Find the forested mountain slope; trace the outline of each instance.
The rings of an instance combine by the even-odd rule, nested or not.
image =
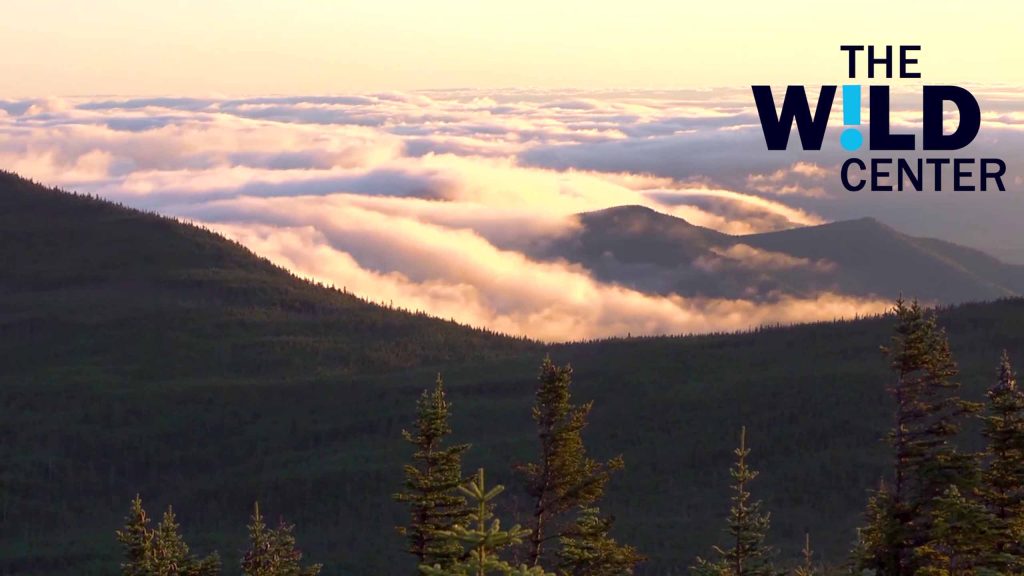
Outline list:
[[[113,530],[120,525],[131,497],[140,492],[153,512],[172,502],[196,551],[220,550],[231,575],[252,502],[258,498],[267,517],[292,520],[307,558],[325,564],[325,575],[408,575],[413,569],[393,528],[403,517],[403,508],[392,502],[408,452],[399,432],[411,422],[415,400],[443,372],[455,408],[455,438],[473,443],[465,467],[487,466],[491,480],[508,484],[506,518],[526,501],[509,465],[529,458],[533,449],[530,409],[537,366],[545,353],[575,366],[577,399],[596,401],[587,440],[595,457],[623,454],[627,467],[610,485],[606,509],[618,516],[617,536],[651,557],[644,574],[679,573],[717,540],[728,505],[728,468],[740,425],[747,425],[752,465],[763,472],[751,488],[773,513],[773,541],[794,557],[808,529],[823,560],[842,561],[863,509],[868,488],[875,486],[888,461],[882,439],[892,413],[884,387],[890,381],[878,346],[887,342],[891,323],[886,318],[761,330],[749,334],[615,340],[544,347],[378,306],[295,278],[214,234],[169,220],[41,188],[7,174],[0,178],[0,546],[0,573],[55,575],[111,574],[118,565]],[[976,400],[991,382],[1003,346],[1019,364],[1024,360],[1024,301],[1014,299],[947,309],[940,314],[964,371],[965,395]]]
[[[174,220],[117,206],[108,202],[48,189],[7,173],[0,173],[0,346],[6,374],[35,371],[44,365],[51,371],[80,376],[90,370],[157,380],[198,375],[233,377],[256,374],[265,376],[323,369],[338,373],[369,372],[496,356],[531,348],[531,344],[429,317],[378,306],[341,291],[304,282],[240,246],[206,230]]]

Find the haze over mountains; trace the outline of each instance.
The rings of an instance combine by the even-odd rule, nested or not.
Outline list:
[[[1024,293],[1024,266],[1010,265],[977,250],[936,239],[910,237],[874,219],[866,218],[750,235],[731,235],[691,224],[682,219],[640,206],[624,206],[579,215],[580,228],[532,251],[539,258],[561,258],[584,266],[603,281],[619,283],[641,291],[692,297],[773,299],[785,294],[803,298],[826,291],[855,296],[894,299],[901,294],[913,294],[921,300],[944,304],[1018,296]]]

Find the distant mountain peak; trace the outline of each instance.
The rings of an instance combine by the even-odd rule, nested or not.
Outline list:
[[[862,226],[873,227],[878,227],[882,228],[891,229],[892,228],[881,221],[874,217],[868,216],[857,218],[858,219],[849,220],[846,222],[855,223]]]
[[[692,226],[692,224],[682,218],[661,212],[647,206],[636,204],[629,204],[627,205],[616,206],[598,210],[581,213],[580,216],[587,218],[601,218],[632,217],[673,220],[679,223],[687,224]]]

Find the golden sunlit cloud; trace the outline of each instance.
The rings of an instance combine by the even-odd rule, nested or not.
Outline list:
[[[880,312],[887,304],[878,298],[845,296],[826,285],[797,297],[759,288],[761,274],[784,270],[799,274],[829,273],[834,263],[755,248],[742,242],[712,251],[688,264],[689,273],[709,277],[740,272],[732,297],[685,296],[658,287],[622,285],[544,249],[581,231],[580,213],[627,205],[643,206],[722,233],[742,235],[824,223],[829,220],[800,200],[836,201],[829,184],[838,156],[825,150],[818,161],[753,155],[764,147],[748,95],[736,90],[661,92],[464,91],[243,98],[53,98],[0,101],[0,165],[36,179],[206,224],[300,275],[344,287],[365,298],[497,330],[548,340],[747,329],[761,324],[824,320]],[[1008,98],[991,107],[985,126],[1000,126],[998,141],[979,139],[983,145],[1007,147],[1024,139],[1024,126],[1016,122],[1021,101]],[[769,158],[750,166],[750,157]]]

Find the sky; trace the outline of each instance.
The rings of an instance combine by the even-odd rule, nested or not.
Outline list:
[[[687,88],[747,85],[760,82],[835,83],[845,75],[845,62],[839,44],[922,44],[921,68],[927,81],[1024,84],[1024,39],[1019,32],[1024,16],[1024,4],[1013,0],[964,3],[941,0],[830,2],[786,0],[782,1],[682,2],[678,0],[632,0],[626,3],[585,0],[490,2],[475,0],[378,0],[357,2],[342,0],[169,0],[162,2],[127,0],[1,0],[0,5],[0,97],[26,97],[110,94],[183,96],[344,93],[386,90],[530,88]]]
[[[1020,2],[949,2],[765,3],[460,1],[400,2],[179,0],[166,2],[0,0],[0,167],[33,179],[195,222],[236,240],[298,275],[347,289],[365,298],[501,331],[551,341],[626,335],[696,333],[872,314],[889,306],[879,298],[846,296],[832,289],[796,296],[750,290],[733,299],[644,292],[602,280],[578,264],[535,257],[536,249],[579,229],[578,213],[629,204],[642,205],[721,232],[742,235],[872,216],[908,234],[937,237],[985,250],[1011,262],[1024,263],[1024,90],[1024,8]],[[967,83],[982,105],[983,127],[964,156],[1004,158],[1008,164],[1007,193],[848,193],[838,184],[838,167],[846,157],[833,124],[819,153],[766,151],[749,84],[838,84],[847,79],[842,43],[920,44],[921,80],[894,83],[892,125],[898,131],[920,130],[920,83]],[[756,271],[758,266],[814,265],[746,246],[726,255],[732,265]]]

